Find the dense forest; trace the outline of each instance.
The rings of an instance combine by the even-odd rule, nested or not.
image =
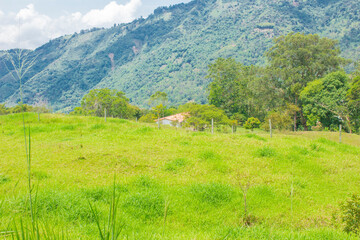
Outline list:
[[[23,78],[24,88],[24,103],[31,105],[40,101],[47,101],[55,111],[69,112],[76,106],[80,106],[82,97],[92,89],[109,88],[124,92],[131,103],[141,107],[148,107],[147,100],[156,91],[167,92],[170,105],[178,106],[193,101],[203,104],[208,103],[208,86],[212,79],[205,77],[208,73],[208,65],[213,63],[220,57],[225,59],[231,57],[245,66],[254,65],[258,67],[265,67],[267,59],[263,54],[273,46],[273,39],[291,32],[315,33],[322,37],[338,40],[342,57],[357,61],[359,57],[360,4],[357,0],[309,1],[267,0],[263,1],[235,0],[195,0],[190,3],[158,8],[147,19],[141,18],[127,24],[115,25],[109,29],[91,29],[54,39],[28,54],[36,59],[34,65]],[[14,71],[4,52],[0,52],[0,101],[8,106],[12,106],[19,102],[19,82],[14,81],[9,71]],[[351,64],[345,68],[349,74],[355,67]],[[10,50],[9,54],[14,54],[17,50]]]

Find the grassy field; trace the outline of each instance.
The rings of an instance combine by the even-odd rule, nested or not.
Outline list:
[[[119,239],[339,239],[358,239],[343,232],[336,216],[340,203],[352,194],[360,192],[360,136],[343,134],[343,144],[337,143],[338,134],[321,132],[295,133],[275,133],[272,140],[265,131],[248,132],[241,129],[235,134],[193,132],[169,127],[158,130],[156,126],[117,119],[110,119],[105,123],[103,119],[52,114],[44,115],[39,123],[36,114],[26,114],[26,122],[31,128],[32,177],[38,219],[58,230],[65,230],[70,239],[99,239],[95,218],[90,209],[89,203],[97,209],[101,218],[105,221],[108,213],[114,178],[116,174],[116,189],[119,198],[118,220],[124,225]],[[29,219],[27,199],[27,172],[21,115],[7,115],[0,118],[0,232],[10,231],[12,222]],[[248,213],[253,217],[253,224],[248,228],[243,223],[244,207],[243,190],[248,185],[247,198]]]

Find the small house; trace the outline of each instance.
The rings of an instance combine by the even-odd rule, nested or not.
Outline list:
[[[173,126],[180,127],[185,120],[188,115],[189,117],[189,113],[179,113],[177,114],[165,117],[159,119],[160,123],[160,124],[164,125],[168,125]],[[155,122],[158,122],[158,119],[156,119]]]

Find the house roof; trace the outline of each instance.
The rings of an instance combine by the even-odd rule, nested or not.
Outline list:
[[[176,121],[180,123],[184,121],[185,120],[188,115],[189,117],[189,113],[179,113],[174,115],[173,115],[158,119],[161,120],[163,120]]]

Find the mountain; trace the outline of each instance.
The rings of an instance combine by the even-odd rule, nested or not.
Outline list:
[[[54,39],[29,54],[37,58],[35,64],[24,78],[24,102],[31,104],[41,99],[48,101],[55,110],[68,111],[79,103],[83,95],[91,89],[108,87],[124,91],[134,104],[144,107],[150,95],[159,90],[168,93],[170,104],[177,105],[192,101],[203,103],[207,101],[207,87],[210,80],[205,78],[208,64],[220,57],[232,57],[245,64],[266,64],[262,54],[271,47],[273,38],[291,32],[317,33],[321,36],[339,40],[343,56],[355,60],[360,59],[360,2],[356,0],[195,0],[190,3],[158,8],[147,19],[141,18],[127,24],[114,25],[111,29],[92,29]],[[19,84],[12,79],[5,64],[4,52],[0,52],[0,94],[0,102],[5,102],[10,105],[19,101]]]

